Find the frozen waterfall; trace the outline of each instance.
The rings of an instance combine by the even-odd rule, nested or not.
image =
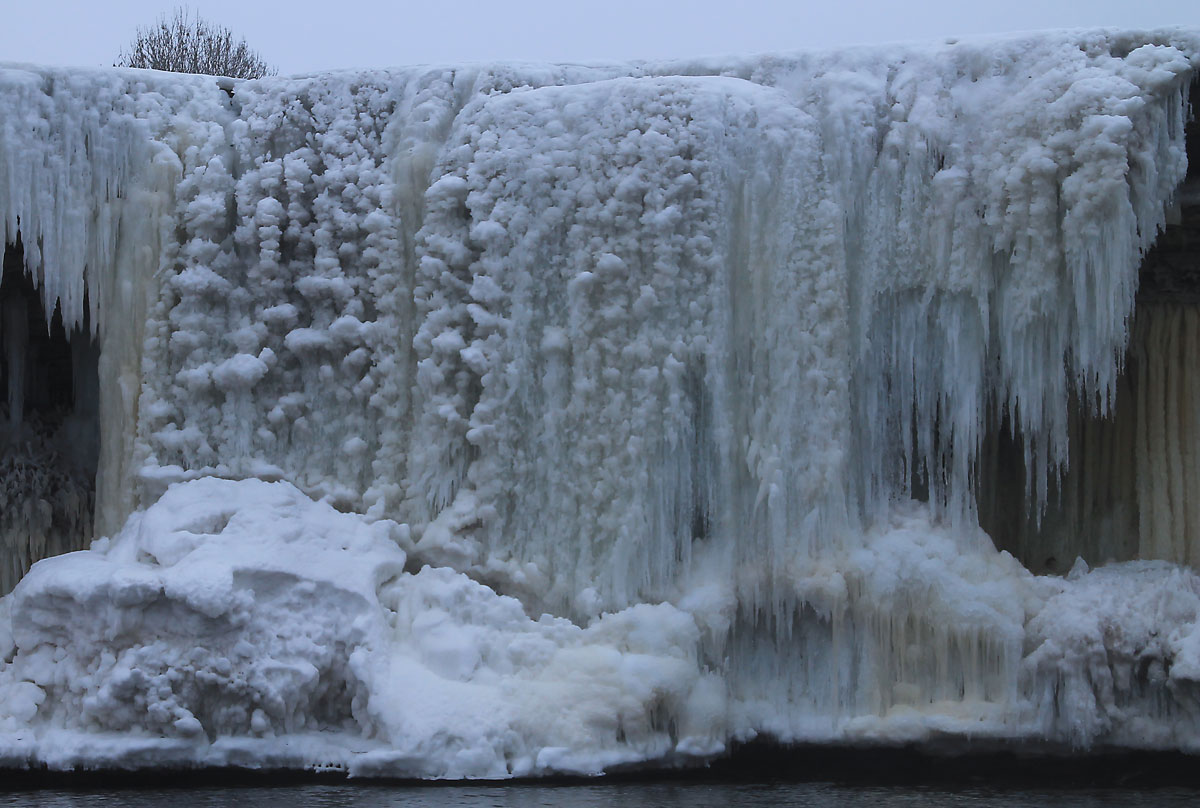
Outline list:
[[[583,66],[422,67],[239,82],[141,71],[0,67],[0,211],[7,248],[0,307],[5,414],[0,438],[0,617],[0,765],[151,767],[173,765],[337,767],[362,776],[503,777],[708,759],[750,736],[840,744],[902,743],[946,736],[1067,748],[1200,749],[1200,260],[1200,134],[1189,120],[1200,68],[1200,31],[1071,32],[734,60]]]

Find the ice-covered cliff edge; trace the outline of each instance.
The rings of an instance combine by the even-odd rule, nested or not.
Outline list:
[[[711,63],[431,68],[239,82],[123,71],[0,70],[0,206],[9,247],[4,284],[6,420],[0,503],[31,518],[0,520],[6,553],[27,560],[70,538],[44,490],[91,502],[82,480],[94,469],[96,531],[112,537],[86,552],[40,561],[6,600],[2,760],[69,766],[182,762],[345,766],[360,773],[496,777],[713,754],[733,736],[845,741],[918,739],[934,734],[1195,749],[1200,582],[1187,566],[1200,557],[1200,521],[1191,508],[1199,386],[1188,348],[1200,335],[1187,300],[1137,300],[1141,259],[1169,221],[1188,219],[1196,205],[1175,199],[1188,168],[1184,131],[1200,33],[1172,32],[1084,32]],[[88,429],[101,433],[94,456],[78,448]]]

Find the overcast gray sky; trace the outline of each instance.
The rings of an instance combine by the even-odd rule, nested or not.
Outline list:
[[[600,61],[795,50],[805,47],[873,43],[1049,28],[1111,26],[1143,28],[1177,24],[1200,27],[1200,0],[937,0],[896,3],[868,0],[700,0],[679,3],[660,0],[391,0],[260,2],[253,0],[194,0],[188,5],[210,21],[228,26],[284,74],[343,67],[379,67],[417,63],[512,59],[546,61]],[[0,25],[0,60],[62,65],[109,65],[141,25],[150,24],[174,4],[144,0],[115,0],[87,3],[60,0],[8,1]]]

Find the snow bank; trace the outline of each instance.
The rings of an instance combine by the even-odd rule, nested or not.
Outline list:
[[[689,720],[689,699],[703,678],[696,665],[696,624],[669,604],[637,606],[581,628],[561,618],[528,618],[520,604],[444,567],[405,572],[407,529],[387,520],[371,522],[312,501],[289,484],[207,478],[173,486],[154,506],[133,516],[119,535],[78,552],[39,562],[5,602],[3,694],[5,742],[0,758],[10,765],[39,762],[56,767],[204,764],[334,766],[356,773],[430,777],[503,777],[556,771],[597,772],[611,764],[672,756],[677,748],[720,749],[717,737],[673,737],[663,722]]]
[[[1034,576],[979,529],[980,516],[1040,524],[1078,461],[1077,424],[1118,410],[1141,258],[1167,222],[1186,169],[1187,91],[1200,63],[1200,33],[1081,32],[741,60],[598,66],[431,67],[234,82],[123,71],[0,70],[0,214],[49,310],[99,337],[101,443],[95,521],[107,544],[38,564],[7,600],[13,648],[1,670],[9,761],[67,766],[207,762],[346,767],[360,773],[501,777],[715,753],[730,739],[766,732],[784,740],[893,741],[945,733],[1068,744],[1193,748],[1195,612],[1187,595],[1196,579],[1185,567],[1119,563],[1067,581]],[[1096,566],[1132,556],[1189,562],[1200,537],[1186,494],[1195,432],[1176,389],[1200,389],[1180,354],[1195,328],[1147,326],[1145,374],[1129,436],[1130,510],[1093,535],[1089,522],[1050,528],[1012,546],[1034,567],[1067,546]]]
[[[1200,579],[1193,571],[1162,562],[1138,561],[1088,571],[1086,564],[1078,562],[1066,582],[1029,624],[1027,633],[1026,686],[1042,711],[1038,717],[1046,734],[1084,747],[1100,736],[1117,745],[1157,748],[1178,748],[1193,752],[1199,749],[1193,721],[1181,716],[1193,710],[1200,690]]]

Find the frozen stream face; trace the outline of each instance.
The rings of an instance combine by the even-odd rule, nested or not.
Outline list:
[[[746,737],[861,744],[968,737],[981,743],[1026,740],[1059,749],[1200,747],[1200,450],[1196,252],[1170,253],[1139,293],[1139,268],[1159,237],[1185,244],[1199,221],[1187,134],[1200,31],[1080,32],[719,62],[407,69],[240,82],[136,71],[0,68],[0,219],[17,269],[0,294],[6,412],[0,492],[62,519],[55,497],[78,486],[72,525],[43,540],[0,511],[8,594],[0,603],[0,764],[62,767],[195,765],[338,767],[363,776],[505,777],[707,759]],[[36,490],[8,469],[38,421],[34,314],[67,336],[71,385],[52,435],[71,450],[24,465],[51,482]]]

